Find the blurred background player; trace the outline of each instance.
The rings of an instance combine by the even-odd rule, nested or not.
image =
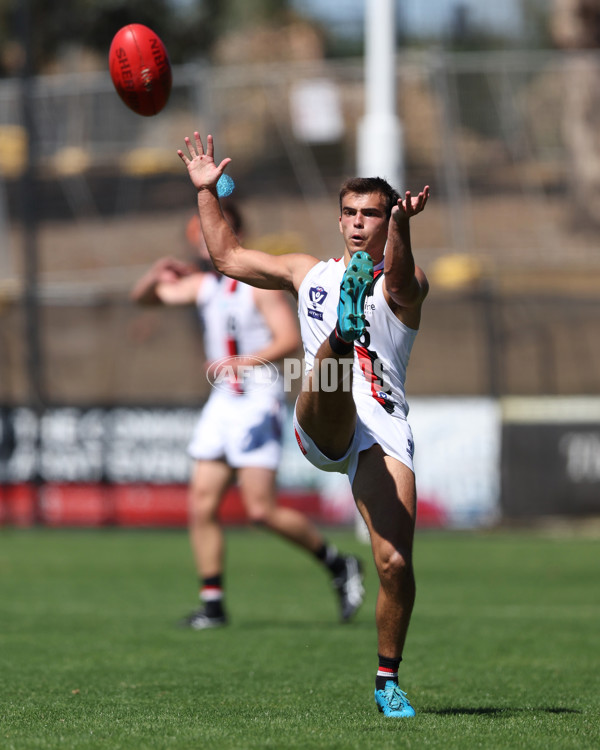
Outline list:
[[[187,240],[197,253],[197,263],[193,265],[171,257],[160,258],[134,285],[131,294],[133,300],[141,304],[196,305],[202,323],[207,367],[218,376],[190,441],[189,452],[194,461],[189,489],[189,535],[199,581],[201,605],[180,623],[198,630],[226,625],[228,620],[224,602],[224,563],[225,539],[218,512],[226,491],[236,475],[243,504],[250,519],[310,552],[329,570],[338,596],[342,621],[348,621],[360,606],[364,596],[362,566],[355,556],[339,554],[307,517],[297,510],[276,506],[276,474],[281,455],[284,398],[282,377],[273,381],[273,370],[263,362],[277,363],[287,356],[297,355],[300,343],[297,321],[283,292],[258,289],[216,274],[204,242],[199,217],[195,214],[186,227]],[[234,202],[224,204],[225,218],[237,236],[242,234],[242,218]]]

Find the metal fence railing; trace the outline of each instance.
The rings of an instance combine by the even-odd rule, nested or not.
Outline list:
[[[340,181],[355,170],[356,129],[363,113],[363,61],[358,60],[212,69],[198,64],[176,68],[171,101],[158,117],[142,118],[127,110],[114,91],[107,73],[36,78],[32,87],[35,133],[35,236],[25,236],[21,216],[26,144],[21,121],[18,80],[0,80],[0,404],[29,399],[27,305],[38,304],[41,378],[49,401],[108,402],[139,398],[161,402],[202,398],[201,347],[189,313],[139,310],[128,304],[127,293],[136,276],[161,254],[185,254],[184,223],[194,208],[194,197],[175,150],[194,129],[216,133],[218,154],[231,156],[237,197],[247,218],[249,242],[277,251],[298,249],[329,257],[338,253],[337,191]],[[407,186],[414,190],[430,182],[433,194],[425,213],[412,224],[416,258],[431,278],[432,289],[410,371],[409,389],[416,393],[599,393],[600,383],[597,349],[599,312],[600,256],[593,216],[584,213],[572,166],[578,163],[568,131],[565,102],[580,91],[579,82],[600,65],[597,53],[575,56],[563,52],[449,53],[403,51],[398,56],[398,104],[404,135]],[[308,142],[295,125],[292,102],[296,85],[317,80],[331,82],[343,126],[333,141]],[[24,241],[35,244],[38,276],[24,296]]]

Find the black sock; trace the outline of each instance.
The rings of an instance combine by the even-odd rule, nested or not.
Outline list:
[[[221,574],[209,577],[200,580],[200,589],[199,596],[204,605],[205,612],[208,617],[221,617],[224,613],[223,602],[224,594],[223,587],[222,576]]]
[[[349,354],[352,352],[354,346],[354,342],[348,342],[342,338],[338,321],[335,328],[331,333],[329,337],[329,343],[333,352],[341,356]]]
[[[323,544],[315,554],[318,559],[329,569],[333,576],[339,575],[345,567],[345,558],[337,550],[334,546],[324,542]]]
[[[387,681],[392,681],[398,684],[398,667],[403,657],[393,658],[389,658],[378,654],[379,665],[376,677],[375,686],[376,690],[383,690]]]

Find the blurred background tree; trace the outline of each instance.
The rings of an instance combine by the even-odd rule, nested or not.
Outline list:
[[[106,51],[116,30],[129,23],[142,23],[154,29],[167,45],[172,62],[178,64],[212,58],[217,51],[217,61],[238,60],[243,51],[232,49],[222,57],[223,46],[229,38],[233,47],[243,45],[242,31],[249,35],[285,28],[302,26],[320,37],[320,45],[326,57],[349,57],[362,55],[364,2],[345,2],[341,8],[302,0],[140,0],[63,0],[59,3],[50,3],[45,0],[0,0],[0,76],[10,76],[18,72],[22,55],[18,42],[17,11],[24,2],[29,2],[33,24],[34,69],[38,72],[74,71],[104,68]],[[447,22],[442,30],[421,34],[410,26],[405,5],[398,1],[398,44],[403,47],[425,47],[442,44],[448,50],[478,50],[525,46],[531,48],[549,47],[553,45],[549,21],[550,9],[546,0],[520,0],[521,29],[519,33],[507,33],[479,21],[467,2],[447,0]],[[253,54],[253,45],[249,44],[248,54]],[[257,34],[262,44],[265,37]]]
[[[99,67],[99,61],[94,64],[93,56],[104,59],[116,30],[130,23],[141,23],[153,28],[161,37],[169,50],[171,60],[175,65],[209,57],[217,39],[230,32],[263,24],[275,25],[285,23],[292,15],[289,0],[191,0],[130,0],[126,3],[113,0],[63,0],[59,3],[49,3],[45,0],[30,0],[34,71],[51,72],[57,70]],[[0,0],[0,76],[12,76],[19,70],[23,56],[20,48],[17,17],[19,5],[24,0]],[[93,58],[86,58],[81,54],[84,50]]]
[[[43,0],[29,0],[31,23],[31,34],[33,67],[36,73],[54,69],[58,61],[75,48],[105,53],[116,30],[127,23],[137,22],[160,27],[169,18],[169,7],[166,0],[131,0],[127,4],[97,0],[63,0],[59,3],[48,3]],[[18,19],[19,7],[22,1],[0,0],[0,44],[3,51],[0,62],[2,76],[17,73],[23,53],[20,48]]]

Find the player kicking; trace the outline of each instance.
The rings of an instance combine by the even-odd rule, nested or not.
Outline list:
[[[241,498],[250,520],[277,534],[313,555],[329,571],[339,603],[341,621],[348,622],[361,605],[364,597],[362,566],[356,557],[339,553],[306,516],[297,510],[278,506],[276,500],[276,475],[282,449],[283,378],[271,379],[273,363],[297,352],[300,342],[295,316],[282,292],[257,289],[216,274],[206,250],[197,214],[188,225],[188,239],[200,257],[201,271],[173,258],[161,258],[135,283],[131,297],[140,304],[195,305],[203,324],[205,352],[209,361],[222,365],[212,393],[203,409],[189,446],[190,456],[194,459],[189,492],[189,535],[200,586],[199,593],[201,605],[182,621],[182,625],[197,630],[217,628],[228,624],[223,573],[225,550],[225,539],[218,512],[231,481],[237,475]],[[242,218],[233,203],[224,208],[230,226],[239,234],[242,229]]]
[[[188,154],[178,151],[197,192],[198,207],[206,242],[214,264],[221,273],[262,289],[286,289],[296,294],[306,363],[306,381],[296,402],[294,428],[299,448],[311,463],[324,470],[348,474],[356,503],[368,528],[380,583],[376,607],[379,663],[375,683],[375,704],[386,717],[411,717],[415,714],[405,694],[398,686],[398,672],[415,597],[415,585],[412,557],[416,504],[412,434],[406,419],[408,413],[404,385],[409,356],[420,323],[421,307],[429,288],[424,272],[414,264],[408,219],[424,210],[429,194],[428,186],[413,199],[408,191],[403,201],[388,183],[379,178],[357,178],[346,182],[341,188],[339,226],[345,246],[342,259],[323,262],[305,253],[274,256],[242,247],[223,218],[215,185],[231,159],[215,164],[213,138],[208,135],[206,153],[197,132],[193,141],[185,139]]]

